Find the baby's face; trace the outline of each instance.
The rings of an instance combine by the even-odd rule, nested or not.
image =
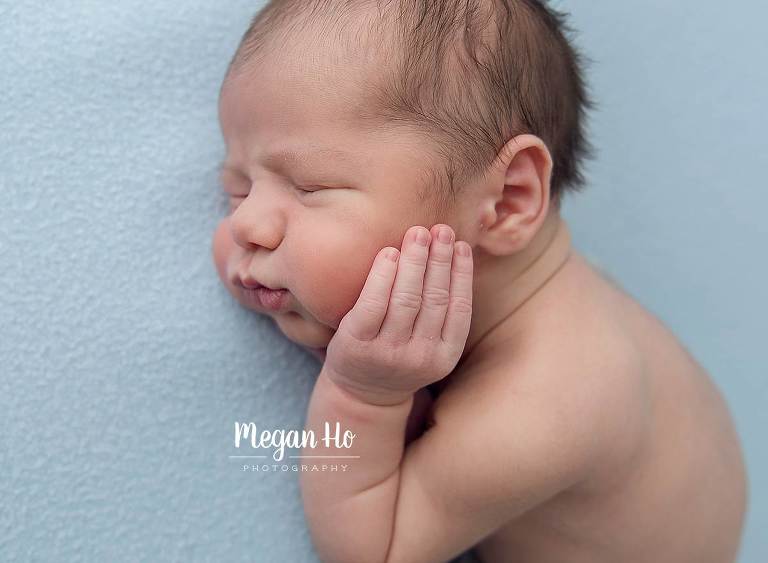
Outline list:
[[[450,223],[451,217],[437,217],[430,199],[422,202],[419,191],[429,164],[420,141],[400,133],[368,133],[341,122],[346,110],[341,96],[344,86],[295,61],[301,57],[287,57],[234,77],[222,90],[219,109],[220,124],[227,148],[226,166],[220,181],[230,200],[230,213],[218,224],[213,243],[214,261],[222,281],[242,305],[272,317],[284,334],[296,343],[313,348],[326,347],[344,315],[354,306],[378,251],[385,246],[401,247],[404,234],[413,224],[430,228],[437,222]],[[247,277],[273,288],[285,288],[289,291],[287,307],[279,312],[263,309],[247,297],[248,291],[237,282]],[[288,149],[300,155],[298,161],[268,156]]]

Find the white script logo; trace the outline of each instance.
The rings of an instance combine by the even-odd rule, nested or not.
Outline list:
[[[253,422],[243,423],[235,422],[235,448],[240,448],[241,441],[250,441],[251,448],[276,448],[272,458],[276,461],[281,461],[284,457],[285,448],[315,448],[318,443],[313,430],[300,430],[262,430],[259,435],[257,427]],[[350,448],[356,435],[347,429],[342,435],[340,422],[336,422],[334,431],[332,432],[329,423],[325,421],[325,432],[321,440],[326,448]]]

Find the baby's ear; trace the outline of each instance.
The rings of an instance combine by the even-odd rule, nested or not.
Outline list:
[[[487,179],[483,204],[482,227],[480,231],[477,244],[490,254],[502,256],[516,253],[524,249],[540,229],[550,210],[550,185],[553,163],[549,150],[540,138],[528,133],[512,139],[500,152],[494,165],[493,172]]]

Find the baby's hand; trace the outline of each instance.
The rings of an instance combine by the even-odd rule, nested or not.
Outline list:
[[[372,404],[389,405],[403,403],[419,389],[447,376],[458,363],[466,343],[471,322],[473,261],[469,244],[463,241],[454,242],[454,231],[446,225],[437,224],[431,232],[420,226],[410,227],[404,238],[402,254],[389,246],[378,253],[356,304],[342,320],[327,349],[327,357],[323,368],[331,379],[348,392]],[[444,229],[449,241],[443,243],[438,235]],[[424,235],[424,245],[416,241],[416,234]]]

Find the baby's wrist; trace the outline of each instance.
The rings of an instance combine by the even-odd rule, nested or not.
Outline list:
[[[359,384],[341,376],[334,370],[326,364],[322,369],[319,377],[326,379],[329,384],[333,386],[343,395],[356,402],[374,406],[399,406],[411,401],[416,392],[398,391],[365,387]]]

